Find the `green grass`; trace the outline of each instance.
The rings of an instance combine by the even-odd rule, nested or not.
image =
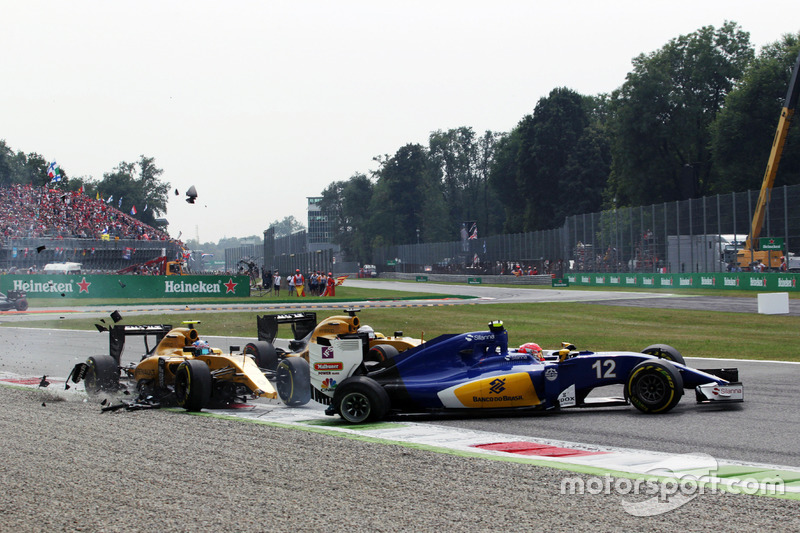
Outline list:
[[[515,346],[530,341],[538,342],[544,349],[557,347],[563,341],[571,342],[581,349],[639,351],[649,344],[660,343],[670,344],[687,356],[800,361],[800,317],[687,310],[633,308],[577,303],[542,304],[482,304],[403,308],[364,308],[359,315],[363,322],[388,335],[399,329],[409,336],[430,339],[440,334],[485,330],[489,320],[502,319],[509,332],[510,344]],[[200,334],[256,338],[255,315],[261,313],[251,312],[180,312],[125,317],[122,323],[169,323],[177,326],[182,320],[200,319]],[[6,323],[5,326],[94,330],[98,319],[58,319]],[[319,319],[343,311],[317,311]],[[287,337],[290,333],[287,326],[282,326],[278,336]]]

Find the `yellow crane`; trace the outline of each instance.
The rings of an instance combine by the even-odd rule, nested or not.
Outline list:
[[[743,248],[737,251],[737,261],[740,267],[745,268],[759,260],[766,265],[778,265],[784,252],[769,250],[755,250],[755,243],[760,235],[764,220],[766,207],[769,202],[779,163],[800,92],[800,83],[798,79],[800,68],[800,55],[799,53],[792,72],[787,93],[781,113],[763,180],[758,201],[754,213],[749,233]]]

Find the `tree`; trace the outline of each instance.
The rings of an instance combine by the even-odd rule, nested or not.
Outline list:
[[[371,216],[369,225],[372,230],[373,245],[390,244],[410,244],[416,242],[416,229],[420,229],[421,238],[427,242],[433,242],[446,239],[452,236],[452,230],[446,227],[446,222],[442,220],[446,208],[440,184],[438,171],[428,158],[425,148],[417,144],[409,144],[399,149],[394,156],[380,161],[381,167],[376,173],[377,179],[370,207]]]
[[[164,171],[155,166],[154,159],[142,155],[136,163],[128,163],[123,161],[109,173],[105,173],[103,178],[95,187],[103,199],[112,198],[111,205],[129,214],[134,206],[137,212],[131,216],[149,225],[154,225],[156,218],[165,213],[170,186],[169,182],[160,182],[159,177]]]
[[[713,160],[713,191],[719,193],[736,192],[760,188],[793,67],[800,51],[800,33],[793,35],[786,35],[779,41],[764,47],[759,55],[748,68],[737,87],[727,95],[723,109],[719,112],[711,126],[711,148]],[[787,140],[778,169],[775,186],[800,184],[800,136],[797,132],[797,126],[793,125]]]
[[[477,137],[472,129],[467,126],[445,131],[437,130],[429,136],[429,156],[432,165],[437,166],[442,176],[443,196],[446,207],[444,213],[447,220],[442,222],[455,230],[465,221],[478,221],[484,232],[490,232],[490,218],[496,231],[500,229],[502,217],[490,216],[490,208],[499,214],[499,205],[488,187],[489,172],[495,153],[498,135],[487,130],[482,137]]]
[[[517,178],[525,195],[524,223],[526,231],[552,228],[561,225],[565,215],[561,203],[568,199],[562,190],[572,178],[566,171],[567,162],[588,124],[588,117],[582,96],[567,88],[554,89],[546,98],[541,98],[537,104],[525,138],[528,142],[520,170]]]
[[[274,220],[268,227],[275,227],[275,238],[279,237],[288,236],[296,232],[301,231],[306,229],[304,225],[295,219],[294,216],[288,216],[281,220]]]
[[[428,154],[432,165],[437,166],[442,177],[443,194],[446,205],[447,217],[451,226],[456,229],[458,223],[475,218],[474,205],[469,205],[465,200],[469,188],[473,186],[474,178],[474,163],[477,158],[476,154],[477,150],[474,131],[466,126],[444,132],[440,130],[431,133],[429,140],[429,147]]]
[[[494,158],[489,171],[489,185],[499,199],[504,208],[505,212],[503,231],[507,233],[516,233],[522,231],[522,219],[518,214],[519,204],[513,200],[521,197],[520,187],[517,181],[517,159],[522,145],[521,132],[523,123],[531,118],[529,114],[509,133],[502,136],[498,139]]]
[[[369,262],[371,255],[371,231],[369,227],[370,211],[364,207],[369,206],[372,200],[374,186],[367,176],[357,172],[349,180],[334,182],[323,191],[319,207],[328,218],[332,236],[332,242],[340,246],[348,260],[362,262]]]
[[[7,186],[13,183],[14,173],[14,156],[13,152],[7,144],[5,140],[0,140],[0,186]]]
[[[44,157],[35,152],[27,154],[27,155],[20,151],[15,156],[12,165],[13,170],[12,183],[23,184],[31,184],[35,186],[41,186],[49,183],[50,179],[47,175],[47,171],[49,164]]]
[[[491,172],[496,156],[501,134],[493,132],[487,130],[477,143],[478,147],[477,161],[475,170],[476,178],[476,186],[471,190],[475,197],[469,201],[476,206],[476,218],[480,235],[494,235],[501,232],[505,219],[502,204],[490,184]]]
[[[144,211],[144,206],[140,203],[138,206],[138,213],[136,217],[146,224],[153,225],[157,217],[167,212],[167,201],[171,185],[167,182],[161,182],[159,178],[163,174],[163,170],[157,167],[154,162],[154,158],[149,158],[141,155],[139,161],[137,161],[138,171],[137,185],[144,194],[142,200],[149,210]]]
[[[555,220],[562,220],[571,215],[598,211],[603,202],[603,194],[606,188],[611,164],[611,157],[609,140],[601,123],[586,127],[568,157],[562,171],[562,177],[560,181],[559,200],[555,210]]]
[[[634,59],[633,68],[622,87],[612,94],[612,173],[607,197],[615,198],[618,205],[637,205],[677,200],[703,194],[708,191],[711,160],[709,149],[709,125],[753,56],[748,34],[733,22],[727,22],[718,31],[711,25],[672,40],[662,48],[648,55],[643,54]]]
[[[584,210],[595,210],[599,208],[602,191],[605,187],[608,174],[608,151],[602,126],[597,120],[602,99],[588,98],[566,88],[558,88],[538,101],[533,113],[523,118],[512,133],[499,141],[491,174],[491,184],[506,207],[505,231],[510,232],[531,231],[556,227],[562,224],[565,216]]]

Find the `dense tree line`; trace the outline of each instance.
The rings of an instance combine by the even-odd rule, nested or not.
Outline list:
[[[622,85],[610,94],[582,95],[566,87],[554,88],[510,132],[477,134],[469,127],[431,132],[427,145],[411,144],[399,148],[395,154],[376,157],[379,167],[368,176],[358,173],[346,180],[333,182],[322,193],[322,208],[330,213],[335,238],[352,260],[369,261],[374,246],[457,240],[463,222],[475,223],[481,235],[558,228],[569,215],[598,211],[605,208],[645,205],[760,187],[793,66],[800,50],[800,34],[784,36],[756,55],[748,33],[732,21],[719,28],[709,26],[671,40],[659,50],[636,57]],[[800,134],[795,126],[788,138],[775,185],[800,183]]]

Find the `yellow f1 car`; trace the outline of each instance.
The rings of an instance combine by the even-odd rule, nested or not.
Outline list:
[[[75,365],[66,381],[76,383],[83,380],[88,394],[93,395],[104,391],[113,392],[128,389],[126,382],[134,385],[137,394],[134,402],[117,406],[130,408],[177,405],[191,411],[199,411],[206,407],[219,407],[246,400],[247,396],[277,398],[277,392],[266,376],[272,372],[259,368],[269,364],[256,354],[232,346],[227,354],[201,340],[195,326],[199,322],[185,322],[183,327],[174,327],[167,325],[114,325],[107,328],[98,326],[100,331],[110,331],[109,354],[89,357],[86,362]],[[121,366],[121,356],[128,336],[143,336],[146,351],[139,362]],[[156,345],[149,350],[148,339],[151,335],[155,337]]]

